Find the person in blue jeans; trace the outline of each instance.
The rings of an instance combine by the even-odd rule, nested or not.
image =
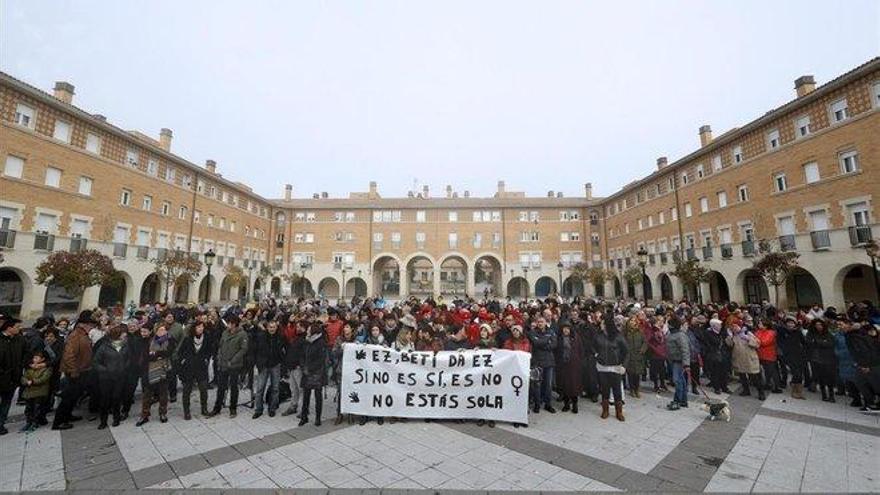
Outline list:
[[[677,316],[673,316],[667,322],[669,330],[669,335],[666,340],[667,348],[667,360],[671,363],[675,390],[673,401],[666,408],[670,410],[677,410],[683,407],[688,407],[688,398],[687,394],[688,384],[687,372],[690,365],[690,348],[688,336],[681,328],[682,322]]]
[[[557,346],[557,336],[554,330],[549,327],[545,318],[540,316],[535,320],[534,327],[527,333],[532,346],[532,366],[540,367],[542,371],[539,389],[539,396],[533,406],[533,412],[538,413],[542,403],[546,412],[555,413],[556,411],[552,404],[552,390],[555,371],[555,350]]]
[[[278,330],[278,323],[275,319],[266,322],[264,328],[257,331],[255,335],[254,356],[258,373],[254,390],[255,400],[253,419],[259,418],[263,413],[267,384],[269,389],[269,396],[268,413],[270,417],[274,417],[279,404],[279,386],[281,374],[281,365],[285,358],[286,344]]]

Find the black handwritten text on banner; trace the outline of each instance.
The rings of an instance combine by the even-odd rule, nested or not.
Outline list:
[[[346,344],[343,353],[341,390],[341,412],[348,414],[386,417],[480,419],[527,423],[530,354],[518,351],[495,350],[444,351],[439,353],[427,352],[401,352],[375,345]]]

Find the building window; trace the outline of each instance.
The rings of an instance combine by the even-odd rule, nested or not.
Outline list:
[[[690,203],[688,202],[684,204],[685,208],[685,214],[686,218],[690,218],[692,215],[692,208]]]
[[[147,173],[152,176],[156,176],[158,173],[158,163],[157,161],[153,159],[149,159],[148,162],[147,169]]]
[[[702,179],[704,176],[704,168],[702,164],[699,164],[696,168],[696,174],[698,179]]]
[[[852,204],[846,206],[849,213],[849,219],[851,223],[851,226],[863,226],[871,224],[867,202],[860,202]]]
[[[93,179],[89,177],[81,176],[79,182],[78,193],[87,196],[91,196],[93,181]]]
[[[167,181],[172,183],[175,182],[176,175],[176,171],[173,167],[169,166],[167,166],[165,172],[165,178]]]
[[[723,168],[723,164],[721,155],[719,154],[720,155],[715,155],[712,159],[713,172],[714,171],[719,171]]]
[[[132,191],[127,189],[122,189],[121,195],[120,204],[124,206],[130,206],[131,203]]]
[[[727,207],[727,196],[725,191],[718,191],[717,194],[718,207],[723,208]]]
[[[786,177],[784,173],[778,173],[774,175],[774,186],[776,192],[784,192],[787,188],[787,182]]]
[[[741,146],[737,146],[733,148],[733,160],[735,164],[740,164],[743,160],[743,153],[742,148]]]
[[[709,207],[708,198],[706,197],[701,197],[699,200],[700,205],[701,213],[705,213],[709,211]]]
[[[849,152],[844,152],[839,155],[839,159],[842,173],[851,173],[855,172],[859,170],[859,159],[857,151],[847,151]]]
[[[637,221],[637,226],[638,230],[643,230],[643,220],[642,218],[638,218]]]
[[[831,119],[832,125],[843,121],[848,118],[848,106],[846,98],[833,102],[830,107]]]
[[[179,211],[178,218],[182,220],[187,218],[188,212],[188,210],[186,206],[180,206]]]
[[[658,213],[658,220],[661,225],[664,224],[665,224],[665,213],[666,212],[662,211]]]
[[[200,218],[201,214],[200,210],[194,210],[193,215],[193,219],[194,223],[200,223]],[[246,231],[247,233],[247,228]]]
[[[777,219],[778,225],[778,232],[780,236],[784,236],[793,235],[796,233],[795,225],[793,216],[784,216]]]
[[[880,108],[880,81],[878,81],[873,83],[872,88],[872,105],[876,108]]]
[[[681,176],[682,182],[683,185],[687,185],[689,182],[689,177],[687,173],[683,173]]]
[[[46,171],[45,180],[45,185],[50,187],[59,188],[60,186],[62,172],[60,169],[52,167],[47,167]]]
[[[738,202],[745,202],[749,201],[749,190],[747,184],[742,184],[737,186],[738,196]]]
[[[677,208],[674,207],[670,209],[671,219],[673,221],[677,221],[678,219],[678,215]]]
[[[473,239],[472,243],[474,248],[481,248],[482,242],[482,234],[478,232],[473,234]]]
[[[820,181],[820,174],[819,170],[818,163],[814,162],[811,162],[804,165],[803,166],[805,181],[808,184]]]
[[[67,122],[56,119],[53,134],[53,138],[66,143],[70,143],[71,131],[71,125]]]
[[[767,133],[767,145],[769,149],[777,149],[780,145],[780,134],[778,130],[775,129]]]
[[[569,233],[567,232],[561,232],[560,235],[560,241],[563,242],[569,242]]]
[[[795,133],[797,138],[801,138],[809,135],[811,131],[810,126],[811,122],[809,116],[802,116],[796,120],[795,127]]]
[[[452,232],[448,234],[448,246],[450,249],[454,249],[458,247],[458,234],[454,232]]]
[[[520,233],[520,242],[539,242],[539,232],[535,231],[525,231]]]
[[[35,129],[35,110],[31,107],[20,103],[16,105],[15,118],[15,123],[21,126],[31,129]]]
[[[148,195],[143,196],[142,209],[146,211],[151,211],[152,205],[152,197]]]
[[[456,211],[449,211],[448,214],[448,221],[454,223],[454,222],[458,222],[458,212]]]
[[[88,133],[86,139],[86,150],[91,153],[98,155],[101,153],[102,140],[99,136],[93,133]]]
[[[426,221],[426,211],[424,210],[420,210],[416,211],[416,222],[421,223],[427,222]]]
[[[171,205],[169,201],[164,201],[162,205],[161,214],[164,216],[169,216],[170,214],[170,209]]]
[[[131,166],[137,168],[139,164],[138,161],[138,152],[133,149],[128,149],[126,153],[126,163]]]
[[[21,178],[23,173],[24,163],[24,159],[13,155],[7,155],[4,171],[4,175],[8,177]]]

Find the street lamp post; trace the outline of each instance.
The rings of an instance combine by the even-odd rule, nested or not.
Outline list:
[[[246,289],[245,294],[246,298],[250,298],[251,293],[252,289],[252,282],[253,260],[244,260],[247,264],[248,268],[248,280]]]
[[[306,295],[305,290],[305,278],[306,266],[308,266],[304,263],[300,263],[300,271],[301,279],[300,277],[301,298],[305,298]]]
[[[526,264],[526,266],[523,266],[524,277],[526,285],[526,301],[529,298],[531,290],[530,283],[528,279],[528,274],[529,268]]]
[[[562,282],[562,273],[564,266],[564,265],[561,260],[557,263],[558,275],[558,293],[560,296],[564,296],[564,294]]]
[[[645,283],[646,277],[646,262],[648,254],[645,248],[641,247],[636,253],[638,258],[638,263],[641,269],[642,274],[642,278],[641,282],[643,299],[647,302],[648,298],[646,292],[646,287]]]
[[[342,285],[340,293],[341,295],[341,300],[345,300],[345,283],[346,269],[344,265],[341,269],[342,281]]]
[[[359,269],[357,273],[358,277],[358,279],[363,280],[362,275],[362,270]],[[357,283],[355,286],[355,296],[358,296],[357,291]]]
[[[210,302],[211,286],[211,271],[216,255],[213,250],[214,249],[209,249],[204,255],[205,263],[207,267],[207,282],[205,302],[206,303]]]
[[[871,260],[873,279],[874,277],[876,296],[879,305],[880,303],[880,274],[878,274],[877,265],[877,259],[880,258],[880,245],[876,240],[872,240],[865,244],[865,252]]]

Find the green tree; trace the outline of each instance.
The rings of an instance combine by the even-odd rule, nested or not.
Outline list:
[[[154,271],[160,279],[165,281],[164,301],[167,305],[169,298],[169,287],[172,282],[177,283],[178,281],[188,283],[192,282],[200,272],[202,268],[202,262],[186,253],[182,252],[178,249],[162,258],[153,259],[154,267]]]
[[[61,287],[70,294],[79,298],[89,286],[118,283],[120,278],[114,268],[111,258],[95,250],[84,250],[79,252],[59,251],[53,252],[36,267],[36,283],[43,285],[53,285]]]
[[[684,286],[695,286],[698,302],[702,303],[701,283],[707,281],[709,277],[709,269],[702,265],[698,259],[685,260],[680,257],[676,263],[676,267],[672,274],[677,277]]]
[[[794,251],[783,251],[779,249],[775,242],[765,239],[758,241],[758,251],[759,257],[753,261],[753,268],[763,276],[767,283],[774,287],[775,305],[779,308],[779,287],[785,283],[794,269],[798,266],[798,262],[799,254]]]

